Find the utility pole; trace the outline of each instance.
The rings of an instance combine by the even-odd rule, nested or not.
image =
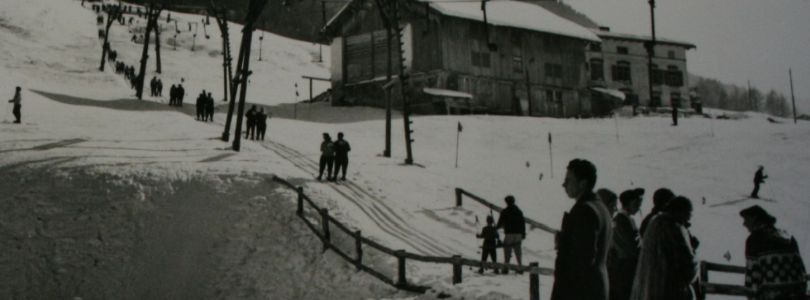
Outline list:
[[[233,151],[240,151],[241,131],[242,123],[248,79],[251,74],[249,67],[250,49],[252,41],[252,36],[255,29],[255,23],[267,2],[267,0],[250,0],[246,18],[244,23],[242,43],[240,47],[240,62],[238,63],[237,74],[239,74],[240,87],[240,93],[239,97],[238,110],[233,147]]]
[[[209,14],[213,14],[220,30],[222,39],[223,67],[223,94],[224,102],[231,98],[227,115],[223,133],[221,139],[226,142],[229,141],[230,129],[230,125],[232,120],[234,104],[234,97],[229,97],[229,87],[232,83],[231,55],[230,50],[229,36],[227,16],[227,11],[223,8],[217,8],[212,0],[210,4]]]
[[[656,42],[655,19],[654,8],[655,10],[655,0],[649,0],[651,21],[651,40],[646,45],[647,50],[648,54],[648,80],[649,88],[648,86],[649,98],[649,105],[657,107],[659,103],[653,103],[653,63],[654,49]]]
[[[399,79],[404,127],[404,133],[406,148],[406,155],[405,164],[412,165],[413,163],[412,142],[414,141],[411,137],[413,130],[411,130],[411,126],[412,122],[410,118],[410,113],[409,109],[410,101],[409,76],[406,72],[405,67],[405,58],[403,37],[405,28],[400,25],[399,14],[399,1],[394,1],[392,24],[396,27],[397,32],[396,36],[399,53]]]
[[[385,134],[385,148],[383,152],[383,157],[391,157],[391,118],[392,114],[391,107],[391,94],[393,66],[392,61],[392,50],[391,52],[392,45],[393,25],[391,20],[390,11],[386,12],[386,8],[383,4],[383,0],[375,0],[386,31],[386,49],[387,59],[386,84],[383,88],[385,92],[386,111]]]
[[[791,90],[792,106],[794,122],[795,125],[797,122],[797,115],[795,101],[794,89],[793,84],[792,69],[789,69],[790,86]]]
[[[156,20],[159,16],[163,8],[163,6],[159,7],[152,1],[147,7],[146,11],[147,23],[146,31],[144,37],[144,43],[140,65],[140,71],[137,79],[137,86],[136,97],[140,100],[142,100],[143,90],[144,85],[145,77],[146,66],[148,58],[148,50],[149,46],[150,34],[153,29],[152,25],[157,24]]]

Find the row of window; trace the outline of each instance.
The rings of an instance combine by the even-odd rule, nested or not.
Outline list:
[[[684,82],[683,77],[683,72],[676,66],[671,65],[667,66],[667,70],[658,69],[657,65],[653,65],[652,79],[653,85],[660,85],[664,84],[669,86],[678,87],[682,87]],[[618,61],[615,65],[611,66],[611,77],[612,81],[632,82],[632,76],[631,63],[624,61]],[[604,80],[604,62],[600,59],[590,59],[590,79],[596,81]]]
[[[471,64],[476,67],[485,68],[491,68],[491,56],[489,51],[471,51]],[[544,68],[546,77],[555,78],[563,78],[563,67],[561,64],[551,63],[545,63]],[[512,68],[514,73],[520,74],[524,72],[523,63],[523,57],[519,55],[513,55],[512,60]]]
[[[602,44],[592,43],[589,47],[590,51],[595,52],[602,52]],[[615,52],[618,54],[629,54],[629,50],[628,47],[624,46],[616,46],[616,48]],[[676,59],[675,51],[671,50],[667,50],[667,58],[672,59]]]

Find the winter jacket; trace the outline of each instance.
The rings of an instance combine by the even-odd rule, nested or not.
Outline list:
[[[478,238],[482,238],[484,239],[482,247],[488,249],[493,249],[497,247],[497,240],[499,239],[499,235],[495,227],[488,225],[484,227],[479,235],[477,235]]]
[[[337,159],[348,159],[348,153],[351,149],[350,145],[346,140],[340,139],[334,142],[334,146],[335,154]]]
[[[608,300],[608,275],[606,265],[607,255],[612,233],[611,216],[603,202],[598,200],[593,193],[589,192],[579,198],[570,211],[563,216],[561,230],[558,234],[557,255],[555,263],[555,280],[551,300]]]
[[[643,238],[631,296],[630,300],[691,300],[695,298],[691,285],[697,279],[698,269],[698,262],[691,242],[692,238],[686,226],[667,213],[660,213],[653,217]]]
[[[785,233],[771,226],[767,226],[753,231],[746,240],[746,263],[745,286],[751,288],[755,291],[755,296],[748,298],[754,300],[800,299],[807,287],[805,277],[806,273],[796,240]]]
[[[610,283],[610,300],[629,300],[631,292],[640,248],[640,241],[639,232],[632,217],[624,211],[620,211],[613,219],[613,235],[607,263]]]
[[[21,98],[20,93],[16,92],[13,98],[7,102],[12,103],[16,106],[17,105],[21,105]]]
[[[525,220],[522,211],[518,207],[514,205],[510,205],[501,211],[496,227],[497,228],[503,228],[505,234],[521,234],[525,238],[526,233],[525,226]]]
[[[321,155],[325,157],[332,157],[335,155],[334,150],[334,143],[331,141],[323,141],[320,147]]]

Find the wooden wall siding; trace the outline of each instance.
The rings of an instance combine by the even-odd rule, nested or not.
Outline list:
[[[388,64],[387,58],[388,46],[386,42],[386,34],[385,30],[377,30],[379,31],[370,32],[346,37],[346,46],[345,56],[343,62],[346,66],[346,77],[347,83],[352,83],[386,76],[387,72]],[[392,74],[398,74],[398,50],[394,48],[392,54]],[[396,41],[392,39],[392,44],[395,48]]]

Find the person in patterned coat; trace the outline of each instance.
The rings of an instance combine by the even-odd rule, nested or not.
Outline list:
[[[775,227],[776,218],[772,216],[760,206],[755,205],[742,210],[739,215],[744,219],[743,226],[747,228],[750,234],[746,241],[746,263],[745,286],[752,289],[755,294],[748,299],[755,300],[784,300],[804,299],[807,287],[807,282],[805,278],[806,271],[799,250],[796,240],[785,232]]]

